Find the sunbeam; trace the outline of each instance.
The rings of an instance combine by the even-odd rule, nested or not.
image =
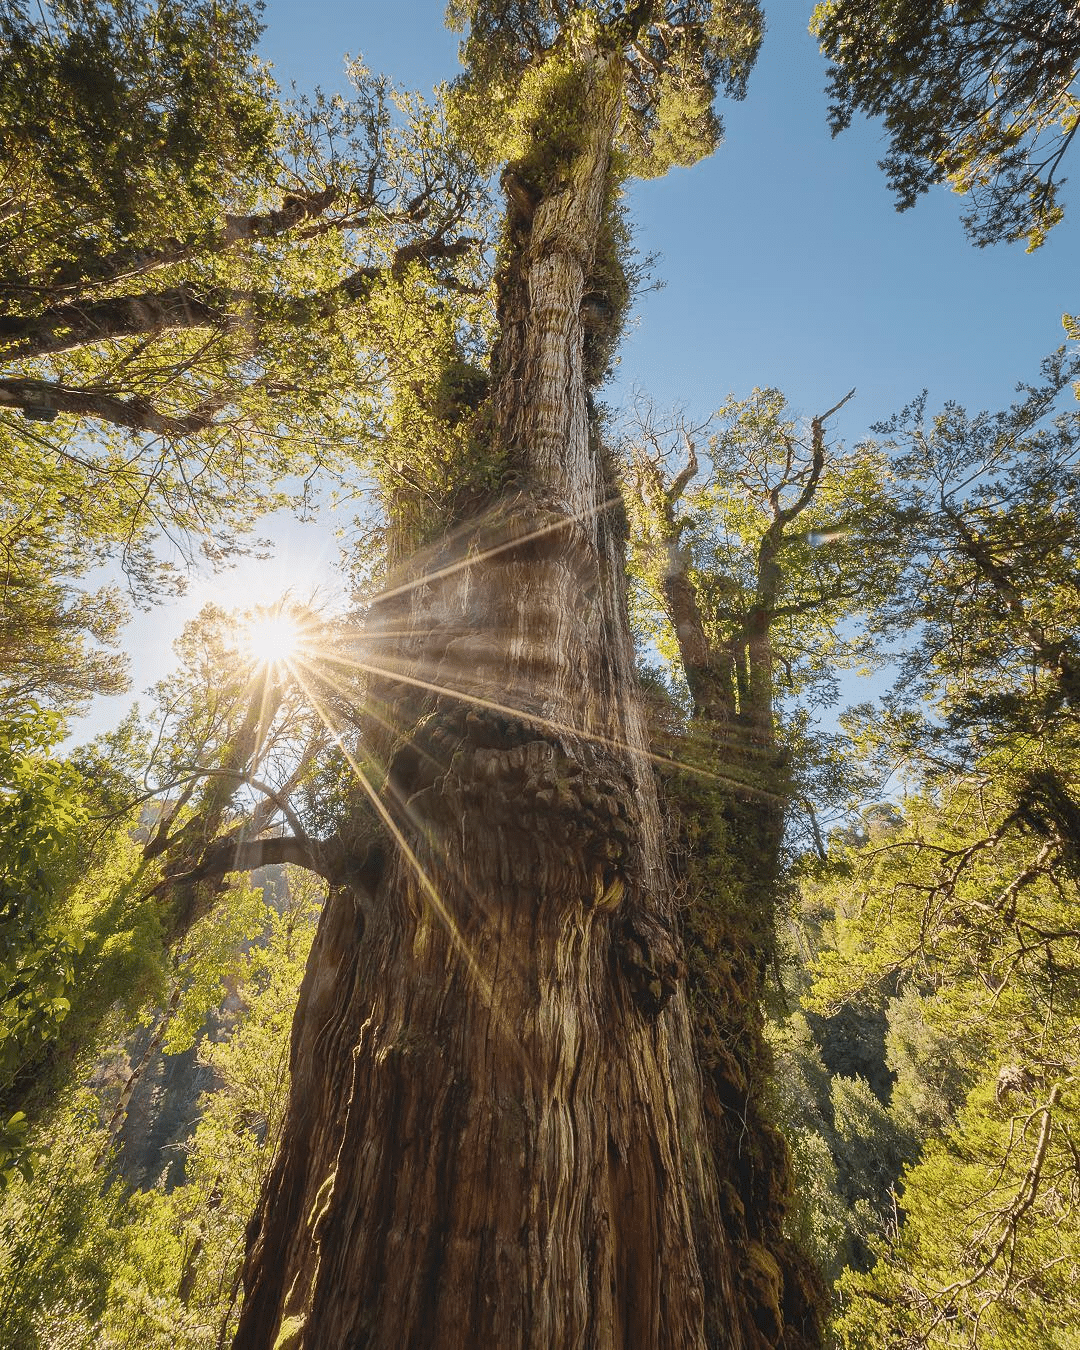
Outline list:
[[[425,889],[433,885],[415,855],[403,844],[404,855],[418,871],[422,884],[435,906],[438,916],[446,925],[452,944],[466,959],[497,1025],[504,1033],[508,1033],[508,1024],[494,1003],[491,983],[481,975],[464,939],[437,892]],[[402,839],[392,820],[384,810],[384,803],[372,795],[375,791],[363,770],[342,742],[339,731],[332,725],[329,713],[318,705],[314,695],[298,678],[312,702],[312,706],[357,775],[366,793],[379,810],[380,818],[386,822],[400,845]],[[391,733],[443,768],[447,767],[418,746],[400,725],[393,722],[374,709],[372,700],[369,696],[364,703],[365,712]],[[457,883],[464,889],[480,911],[488,912],[488,904],[470,882],[459,864],[453,867]],[[409,816],[411,822],[419,831],[424,829],[423,823],[416,818],[391,781],[386,785],[401,812]],[[514,1036],[518,1057],[524,1069],[534,1081],[538,1079],[538,1071],[526,1051]],[[349,694],[349,690],[321,668],[318,676],[338,693]]]
[[[335,655],[326,658],[338,664],[347,665],[388,680],[399,682],[521,720],[531,722],[560,734],[568,735],[669,768],[674,767],[769,800],[780,800],[780,795],[741,780],[697,766],[680,762],[630,744],[617,738],[590,731],[580,727],[445,685],[439,684],[350,657]]]
[[[372,602],[378,603],[404,594],[450,576],[465,568],[473,568],[503,553],[515,550],[546,536],[569,528],[572,524],[596,517],[622,502],[621,495],[613,495],[597,505],[575,513],[565,515],[528,533],[503,541],[477,553],[471,553],[455,562],[432,572],[425,572],[420,576],[389,590],[380,592]]]
[[[414,871],[421,887],[444,926],[453,946],[465,962],[488,1009],[493,1012],[493,990],[490,982],[481,970],[458,926],[435,885],[369,779],[361,764],[344,742],[329,713],[310,686],[296,673],[296,677],[315,711],[353,771],[376,812]]]

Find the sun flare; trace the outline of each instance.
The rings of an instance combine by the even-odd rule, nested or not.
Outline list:
[[[241,634],[241,646],[244,656],[255,665],[263,667],[286,665],[294,661],[300,654],[304,639],[303,629],[296,615],[282,609],[255,610],[246,621]]]

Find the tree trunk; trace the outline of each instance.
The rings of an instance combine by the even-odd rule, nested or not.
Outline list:
[[[625,608],[621,521],[588,406],[581,310],[604,206],[619,93],[613,57],[586,56],[583,130],[566,172],[540,198],[504,268],[493,392],[496,447],[509,470],[508,487],[410,568],[372,611],[357,657],[372,670],[371,705],[392,709],[397,736],[381,735],[388,766],[379,801],[402,835],[398,844],[355,844],[348,883],[331,891],[303,986],[292,1039],[292,1096],[281,1148],[249,1236],[238,1348],[457,1348],[742,1346],[721,1239],[683,988],[684,973]]]
[[[668,776],[666,798],[673,823],[681,824],[680,882],[687,895],[683,923],[694,1046],[704,1082],[704,1113],[719,1188],[723,1233],[740,1257],[735,1273],[734,1298],[746,1350],[806,1350],[819,1346],[827,1295],[821,1275],[788,1234],[794,1180],[787,1147],[765,1106],[772,1064],[763,1011],[767,967],[777,961],[775,921],[782,871],[781,860],[790,783],[774,726],[772,624],[781,578],[778,560],[779,530],[772,530],[759,551],[755,604],[740,630],[726,638],[710,637],[688,569],[689,555],[673,551],[663,587],[694,708],[693,752],[724,773],[721,783],[677,771]],[[663,486],[656,497],[671,538],[677,538],[674,489]]]

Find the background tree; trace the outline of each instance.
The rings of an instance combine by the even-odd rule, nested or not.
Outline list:
[[[694,757],[719,777],[709,791],[727,799],[721,807],[733,840],[729,863],[740,877],[742,923],[763,966],[774,946],[771,934],[787,833],[801,814],[819,831],[812,799],[827,777],[810,766],[826,741],[807,732],[809,713],[835,699],[838,669],[870,659],[871,650],[849,621],[886,594],[896,564],[868,546],[865,528],[873,515],[883,461],[871,451],[847,457],[825,442],[825,422],[835,409],[800,428],[778,390],[756,390],[748,401],[729,400],[715,415],[708,437],[704,475],[689,430],[659,427],[650,416],[638,427],[629,455],[635,619],[643,636],[676,666],[689,695]],[[817,807],[834,805],[843,794],[836,784]]]
[[[923,399],[884,426],[892,469],[876,527],[878,542],[904,562],[899,585],[879,614],[879,632],[905,638],[898,685],[883,710],[854,719],[879,763],[905,766],[908,792],[883,829],[833,843],[831,860],[807,885],[829,919],[820,934],[813,1007],[828,1014],[845,1002],[875,1004],[887,1022],[879,1051],[888,1075],[866,1099],[899,1146],[885,1174],[868,1173],[860,1236],[877,1262],[871,1271],[858,1253],[841,1282],[840,1344],[883,1346],[901,1337],[926,1346],[1061,1343],[1078,1323],[1070,1284],[1076,1256],[1061,1230],[1074,1224],[1077,931],[1074,922],[1077,745],[1071,676],[1076,630],[1076,414],[1062,405],[1075,369],[1060,352],[1044,363],[1043,378],[1006,411],[970,416],[955,405],[928,419]],[[831,1152],[839,1171],[844,1149]]]
[[[865,531],[873,512],[884,462],[870,447],[848,456],[825,442],[825,423],[838,407],[800,427],[779,390],[756,390],[749,400],[729,399],[704,428],[666,427],[647,414],[630,434],[629,463],[635,624],[666,659],[678,661],[689,694],[691,716],[712,726],[723,771],[768,789],[783,791],[795,726],[786,717],[788,746],[779,745],[782,701],[799,699],[808,707],[824,706],[835,697],[837,668],[871,658],[871,648],[843,621],[887,592],[890,566],[867,550]]]
[[[882,164],[900,209],[907,209],[934,184],[947,183],[972,201],[963,223],[978,245],[1026,238],[1032,250],[1064,215],[1058,192],[1065,181],[1060,172],[1078,125],[1077,75],[1080,70],[1080,42],[1073,9],[1066,0],[994,0],[990,3],[947,3],[943,0],[824,0],[815,7],[810,29],[829,58],[830,125],[835,133],[848,127],[855,112],[883,118],[891,146]]]
[[[242,951],[234,943],[225,962],[203,959],[201,975],[184,989],[164,1047],[173,1056],[194,1046],[211,1087],[198,1104],[198,1115],[174,1149],[183,1162],[159,1175],[162,1156],[153,1159],[152,1181],[130,1186],[116,1175],[133,1143],[125,1132],[118,1144],[108,1119],[116,1082],[105,1063],[98,1064],[92,1087],[68,1086],[47,1124],[53,1146],[30,1181],[17,1178],[0,1200],[1,1337],[28,1350],[57,1346],[121,1348],[135,1339],[153,1349],[205,1350],[227,1344],[233,1328],[245,1228],[276,1143],[287,1094],[288,1029],[322,897],[319,879],[295,869],[274,869],[286,875],[260,874],[271,894],[265,904],[255,890],[247,895],[258,904],[258,921]],[[207,1035],[206,996],[215,1008]]]
[[[207,605],[174,646],[180,659],[176,672],[153,688],[159,715],[155,745],[144,770],[144,800],[155,802],[143,850],[144,860],[162,859],[161,898],[167,944],[178,946],[192,927],[214,905],[224,858],[238,872],[299,858],[318,871],[321,861],[290,801],[301,794],[330,738],[309,704],[312,696],[335,697],[308,655],[317,649],[323,661],[333,657],[334,627],[311,609],[282,600],[275,606],[236,614]],[[285,827],[293,832],[293,845],[284,849],[275,837]],[[210,871],[205,883],[195,873],[203,862]]]
[[[183,587],[183,574],[166,554],[221,562],[236,554],[258,515],[288,500],[301,506],[315,465],[334,457],[339,478],[356,469],[377,426],[388,363],[398,343],[375,297],[400,286],[414,269],[445,292],[470,290],[482,189],[475,169],[431,110],[353,65],[354,99],[316,97],[285,103],[253,52],[260,27],[248,6],[149,0],[60,0],[49,6],[8,5],[0,19],[0,149],[4,183],[0,222],[0,459],[6,484],[0,518],[4,638],[16,691],[41,656],[40,692],[76,710],[90,693],[117,690],[123,663],[86,647],[85,636],[107,641],[115,632],[116,598],[80,594],[78,579],[104,560],[119,561],[140,601]]]
[[[891,975],[902,993],[889,1003],[888,1061],[895,1077],[888,1106],[902,1137],[915,1138],[866,1197],[882,1218],[863,1230],[878,1261],[869,1274],[847,1273],[841,1283],[844,1312],[838,1327],[842,1345],[885,1345],[902,1332],[926,1345],[1060,1344],[1078,1324],[1072,1291],[1075,1163],[1076,930],[1071,922],[1075,870],[1050,859],[1052,849],[1015,819],[1011,756],[985,759],[977,780],[937,780],[933,794],[907,799],[904,824],[886,844],[856,852],[850,877],[835,883],[843,898],[837,915],[835,946],[820,957],[815,1001],[820,1009],[860,989],[875,994],[875,976]],[[900,1178],[900,1161],[913,1164]]]
[[[810,710],[834,698],[837,667],[866,655],[844,624],[883,587],[888,568],[867,548],[860,525],[875,494],[878,466],[870,454],[856,461],[826,444],[824,415],[800,427],[777,390],[756,390],[748,401],[729,400],[706,427],[665,426],[646,412],[631,433],[628,466],[634,613],[638,629],[673,666],[676,682],[685,681],[690,717],[655,727],[654,745],[704,771],[664,773],[664,800],[678,831],[677,872],[686,893],[683,918],[695,1044],[706,1082],[706,1113],[719,1173],[726,1230],[750,1253],[783,1251],[780,1224],[790,1225],[791,1196],[785,1195],[784,1151],[767,1106],[771,1068],[763,1015],[768,967],[778,968],[777,915],[787,909],[786,874],[798,816],[805,811],[817,831],[810,768],[815,756],[807,726]],[[753,1258],[742,1269],[747,1284],[763,1278]],[[794,1268],[799,1258],[789,1245],[784,1258]],[[801,1298],[813,1298],[806,1275]]]

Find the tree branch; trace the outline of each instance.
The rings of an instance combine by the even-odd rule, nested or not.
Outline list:
[[[305,221],[322,216],[339,196],[337,186],[329,186],[321,190],[286,194],[280,207],[265,212],[225,215],[222,229],[201,237],[165,239],[158,249],[125,249],[109,254],[75,260],[59,271],[56,282],[52,286],[11,288],[29,296],[75,294],[85,286],[100,286],[119,283],[204,254],[225,252],[237,243],[280,236]],[[374,205],[374,198],[359,204],[343,220],[325,224],[327,229],[344,228],[357,213]]]
[[[856,391],[853,387],[842,399],[826,412],[815,417],[811,424],[812,461],[810,475],[795,503],[790,508],[778,511],[778,520],[781,525],[785,525],[798,516],[812,500],[824,468],[825,456],[825,422],[851,399]]]
[[[290,863],[315,872],[331,883],[339,879],[339,868],[328,855],[329,851],[319,842],[287,836],[277,836],[267,839],[242,841],[226,837],[210,844],[194,868],[186,873],[170,877],[162,884],[171,887],[188,884],[233,872],[253,871],[265,866]]]
[[[243,771],[226,768],[204,768],[197,766],[191,766],[191,778],[214,777],[227,777],[244,784],[259,792],[268,799],[282,812],[297,838],[303,843],[310,846],[311,842],[299,820],[286,800],[267,784]]]
[[[672,482],[666,493],[668,504],[673,507],[698,472],[698,463],[695,444],[684,431],[684,438],[688,455],[688,462]]]
[[[216,287],[197,295],[188,282],[165,290],[49,307],[36,316],[0,316],[0,343],[6,338],[5,360],[24,360],[59,354],[98,342],[133,337],[152,337],[172,331],[208,328],[229,329],[252,319],[256,325],[278,318],[299,325],[330,316],[343,305],[366,297],[380,277],[400,277],[411,263],[457,259],[480,242],[471,236],[448,241],[438,235],[399,247],[387,263],[364,266],[326,290],[305,297]],[[451,289],[470,289],[453,277],[441,273],[435,280]]]
[[[58,413],[95,418],[139,432],[170,437],[178,437],[198,433],[212,425],[216,414],[228,399],[224,393],[206,400],[190,413],[182,415],[161,413],[141,394],[123,398],[100,390],[72,388],[64,385],[36,379],[8,378],[0,380],[0,406],[19,411],[32,420],[52,421]]]
[[[1033,1157],[1022,1184],[1012,1204],[1003,1214],[1004,1222],[1002,1233],[988,1256],[975,1273],[965,1280],[953,1283],[939,1292],[936,1298],[945,1299],[974,1285],[985,1276],[999,1259],[1016,1232],[1020,1221],[1035,1200],[1050,1139],[1054,1110],[1060,1100],[1063,1084],[1059,1082],[1055,1085],[1045,1106],[1039,1108],[1034,1114],[1043,1114],[1043,1119]]]
[[[0,318],[0,341],[5,343],[5,360],[20,360],[62,353],[97,341],[136,336],[151,336],[180,329],[202,328],[222,324],[228,315],[219,302],[214,303],[196,295],[187,283],[164,290],[50,307],[35,316],[8,315]]]

